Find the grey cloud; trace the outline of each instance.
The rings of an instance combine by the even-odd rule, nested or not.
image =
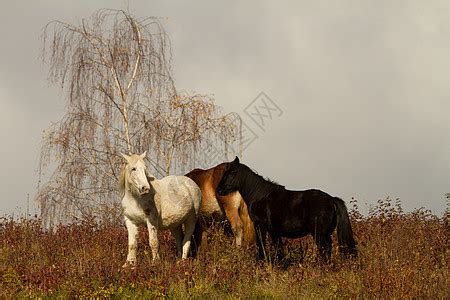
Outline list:
[[[349,200],[352,196],[371,205],[384,196],[400,197],[407,209],[424,206],[440,214],[445,210],[444,194],[450,191],[449,177],[450,173],[450,87],[448,80],[450,73],[450,5],[445,1],[340,1],[332,4],[328,1],[264,2],[201,2],[129,1],[130,10],[139,16],[161,16],[173,42],[174,70],[178,88],[213,94],[218,104],[228,111],[243,113],[243,109],[261,91],[265,91],[285,111],[281,118],[272,121],[264,134],[256,128],[259,137],[244,154],[244,161],[263,174],[295,189],[318,187]],[[37,161],[40,133],[52,122],[58,120],[63,108],[62,93],[45,83],[46,69],[38,60],[41,28],[53,18],[76,22],[102,7],[125,8],[128,4],[122,1],[76,2],[47,1],[42,3],[31,2],[26,4],[5,3],[0,13],[2,42],[0,64],[1,138],[9,142],[2,152],[3,177],[2,188],[8,194],[0,208],[0,212],[9,213],[17,205],[24,208],[26,193],[35,194]],[[24,157],[23,167],[17,168],[10,155]]]

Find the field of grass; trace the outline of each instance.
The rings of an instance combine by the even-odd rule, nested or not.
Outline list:
[[[355,207],[350,212],[360,256],[353,260],[341,260],[337,254],[337,244],[334,237],[332,264],[322,265],[316,261],[316,250],[311,237],[286,242],[289,265],[286,270],[279,264],[269,264],[256,262],[253,248],[236,250],[231,244],[231,238],[220,225],[213,228],[207,249],[200,253],[198,258],[175,262],[175,242],[169,233],[160,234],[162,261],[152,265],[146,232],[142,230],[139,236],[138,267],[134,270],[122,270],[121,266],[125,262],[127,247],[127,232],[121,221],[96,223],[90,222],[61,226],[51,231],[43,230],[38,219],[15,221],[9,218],[1,218],[0,237],[2,242],[0,257],[0,298],[45,297],[70,297],[153,298],[157,297],[178,298],[287,298],[448,298],[447,221],[446,216],[439,218],[421,209],[408,214],[388,199],[380,202],[367,216],[362,217]]]

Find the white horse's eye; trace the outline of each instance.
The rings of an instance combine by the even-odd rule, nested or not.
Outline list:
[[[132,171],[136,171],[136,168],[134,167],[130,170]]]

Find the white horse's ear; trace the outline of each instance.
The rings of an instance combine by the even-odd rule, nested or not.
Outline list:
[[[149,174],[146,170],[146,175],[147,179],[149,182],[150,184],[150,182],[155,180],[156,179],[154,175],[150,173]]]
[[[124,158],[128,163],[131,157],[125,154],[121,153],[120,153],[123,158]]]
[[[145,151],[139,156],[143,159],[146,157],[147,151]]]

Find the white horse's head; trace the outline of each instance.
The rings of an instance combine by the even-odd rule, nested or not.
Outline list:
[[[133,194],[142,195],[140,196],[150,193],[150,185],[149,181],[155,178],[151,176],[147,176],[147,167],[144,161],[146,155],[146,151],[141,154],[133,154],[131,155],[121,154],[126,161],[126,165],[123,170],[122,177],[124,188],[127,183],[129,189]]]

